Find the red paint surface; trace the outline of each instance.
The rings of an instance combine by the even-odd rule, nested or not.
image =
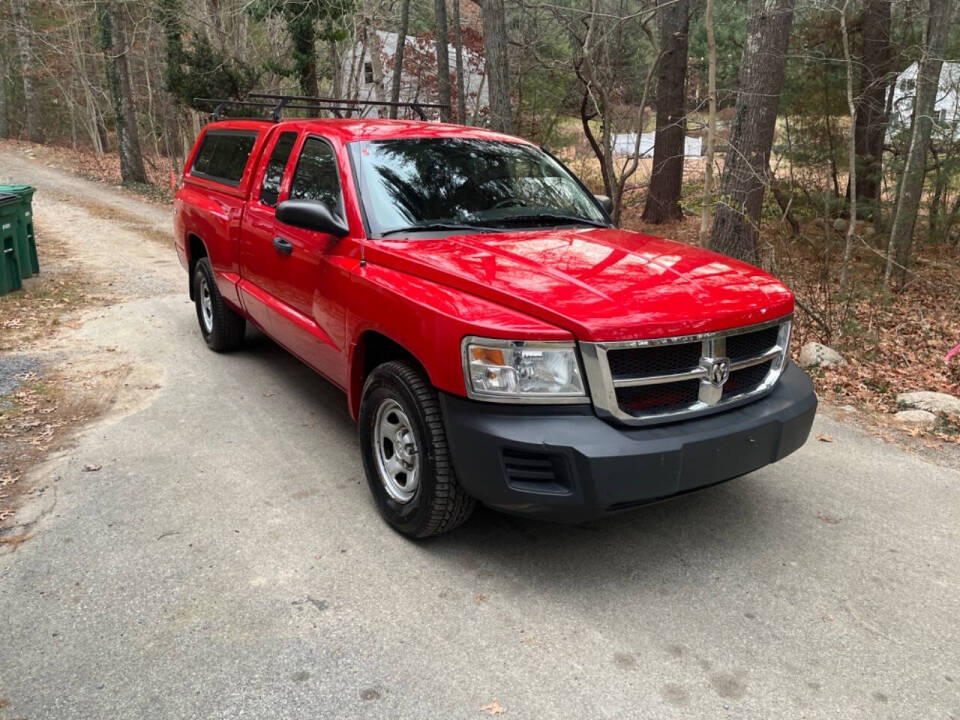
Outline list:
[[[419,359],[438,389],[465,395],[459,343],[466,334],[519,339],[554,339],[596,341],[665,337],[732,328],[781,317],[793,311],[793,294],[773,277],[746,263],[676,242],[616,229],[523,230],[496,234],[422,237],[414,240],[366,238],[346,148],[350,141],[404,137],[462,137],[527,142],[481,129],[429,123],[353,119],[288,121],[278,124],[256,121],[223,121],[206,127],[255,130],[259,135],[239,187],[233,188],[186,174],[175,200],[175,229],[178,255],[188,265],[191,234],[205,246],[225,299],[298,357],[348,392],[352,413],[358,408],[364,341],[370,331],[387,336]],[[291,176],[306,135],[319,135],[332,143],[338,162],[349,236],[339,239],[282,225],[259,199],[264,168],[276,135],[291,130],[300,132],[280,190],[280,202],[288,196]],[[271,243],[278,234],[294,243],[293,255],[278,255]],[[202,133],[185,167],[190,169]]]

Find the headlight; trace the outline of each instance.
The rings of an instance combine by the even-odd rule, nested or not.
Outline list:
[[[502,402],[559,403],[580,403],[589,401],[586,395],[574,342],[547,342],[513,341],[472,337],[465,337],[462,344],[464,372],[468,396],[475,399]]]

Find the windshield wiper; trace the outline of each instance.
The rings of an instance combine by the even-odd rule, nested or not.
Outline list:
[[[605,228],[610,226],[605,222],[598,221],[580,216],[560,213],[542,212],[498,218],[496,222],[500,224],[522,224],[534,222],[538,224],[554,224],[585,224],[594,227],[601,227]]]
[[[440,231],[477,231],[498,232],[495,228],[485,226],[469,224],[440,222],[431,222],[387,230],[381,233],[382,237],[395,234],[419,232]]]

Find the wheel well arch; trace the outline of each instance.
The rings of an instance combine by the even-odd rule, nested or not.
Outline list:
[[[194,300],[193,280],[193,276],[196,264],[200,258],[208,257],[208,253],[205,244],[201,238],[193,233],[188,233],[186,240],[188,263],[188,287],[190,300]]]
[[[379,365],[394,360],[406,360],[421,370],[429,379],[429,373],[424,365],[413,352],[399,342],[380,332],[373,330],[366,330],[360,334],[353,348],[350,366],[349,405],[351,416],[357,419],[364,384],[370,373]]]

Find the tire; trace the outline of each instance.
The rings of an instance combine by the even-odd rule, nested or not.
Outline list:
[[[451,461],[436,391],[420,369],[405,361],[392,361],[376,367],[364,384],[358,423],[360,444],[367,481],[381,515],[395,530],[409,537],[422,538],[450,531],[465,522],[472,513],[475,502],[458,483]],[[410,468],[403,483],[399,478]],[[408,444],[411,440],[414,446],[412,455]]]
[[[215,283],[211,265],[207,256],[197,261],[192,279],[197,317],[202,335],[208,347],[217,352],[229,351],[237,348],[242,344],[246,325],[245,318],[234,311],[226,305]]]

